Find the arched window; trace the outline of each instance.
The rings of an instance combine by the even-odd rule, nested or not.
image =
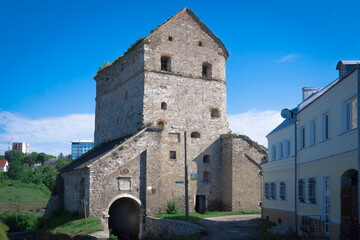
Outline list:
[[[167,56],[161,56],[161,69],[162,71],[166,71],[170,72],[171,70],[171,58]]]
[[[214,108],[212,109],[211,110],[211,118],[219,118],[220,116],[219,109],[215,108]]]
[[[161,105],[161,109],[163,110],[167,110],[167,104],[164,102],[162,102]]]
[[[211,158],[210,155],[207,154],[203,156],[203,163],[210,163],[211,162]]]
[[[162,128],[164,128],[164,122],[162,121],[158,121],[157,126],[157,127]]]
[[[209,63],[205,62],[204,64],[203,62],[202,69],[202,76],[207,78],[211,78],[212,76],[212,65]]]
[[[200,138],[200,133],[195,131],[191,133],[191,138]]]

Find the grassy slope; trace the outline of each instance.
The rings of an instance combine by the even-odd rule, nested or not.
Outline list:
[[[6,211],[18,212],[25,213],[34,212],[38,212],[45,207],[52,193],[43,185],[28,184],[24,183],[16,182],[6,182],[1,184],[0,191],[0,214]]]

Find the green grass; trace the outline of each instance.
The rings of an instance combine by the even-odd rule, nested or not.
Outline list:
[[[85,218],[80,217],[77,213],[73,213],[58,211],[52,216],[48,219],[42,221],[39,225],[39,231],[45,232],[46,231],[50,231],[55,234],[60,233],[67,233],[73,236],[78,235],[88,234],[99,231],[102,231],[103,229],[100,219],[92,216],[87,219],[88,231],[86,232]]]
[[[276,224],[272,222],[267,220],[263,220],[263,227],[261,231],[261,236],[262,240],[276,240],[277,238],[277,236],[271,233],[267,232],[268,229],[272,227],[276,226]]]
[[[51,194],[50,190],[44,185],[38,185],[31,183],[24,183],[16,181],[1,181],[0,192],[0,214],[6,211],[25,213],[38,212],[43,211],[47,203],[50,198]]]
[[[185,213],[183,212],[176,214],[172,214],[162,213],[155,215],[155,217],[183,221],[195,224],[203,227],[204,226],[200,223],[200,219],[211,217],[226,216],[234,215],[253,214],[259,214],[262,212],[258,211],[250,211],[230,212],[224,212],[216,211],[214,212],[206,212],[202,214],[195,212],[190,212],[189,214],[189,218],[190,219],[186,220],[185,215]]]
[[[5,240],[7,240],[8,239],[6,233],[9,229],[4,223],[0,222],[0,239]]]

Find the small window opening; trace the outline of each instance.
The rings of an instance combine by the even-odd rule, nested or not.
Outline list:
[[[100,103],[101,104],[100,100],[98,100],[97,104],[97,108],[99,111],[100,107]]]
[[[117,116],[116,121],[117,124],[119,124],[119,116]]]
[[[269,216],[266,216],[266,220],[269,221]]]
[[[128,90],[126,90],[125,93],[125,99],[129,98],[128,97]]]
[[[280,223],[281,225],[282,221],[279,217],[278,222],[279,225]]]
[[[169,36],[168,39],[168,41],[173,41],[173,37],[171,36]]]
[[[203,163],[210,163],[211,160],[210,155],[206,154],[208,155],[204,155],[203,158]]]
[[[191,138],[200,138],[200,133],[195,131],[196,132],[192,132],[191,134]]]
[[[161,109],[163,110],[167,110],[167,104],[164,102],[162,102],[161,105]]]
[[[157,127],[162,128],[164,128],[164,122],[162,121],[160,121],[157,123]]]
[[[97,125],[97,130],[101,129],[100,128],[99,122]]]
[[[204,43],[201,41],[199,41],[198,44],[198,46],[202,47],[203,45],[204,47]]]
[[[202,76],[204,77],[211,78],[212,76],[212,65],[208,63],[203,63],[202,68]]]
[[[169,71],[170,73],[171,69],[171,58],[166,56],[162,56],[161,59],[161,70],[164,71]]]
[[[176,151],[170,151],[170,159],[176,159]]]
[[[204,171],[203,174],[203,182],[209,182],[210,180],[210,172],[208,171]]]
[[[219,110],[217,109],[212,109],[211,112],[211,118],[219,118],[220,116]]]

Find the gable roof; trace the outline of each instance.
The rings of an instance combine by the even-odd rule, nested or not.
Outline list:
[[[0,160],[0,167],[5,167],[5,166],[8,161],[6,160]]]
[[[159,24],[157,28],[155,30],[151,30],[150,34],[148,35],[144,38],[140,38],[125,51],[123,55],[114,60],[112,63],[106,62],[104,62],[104,65],[100,67],[97,73],[94,77],[94,79],[95,77],[106,69],[112,66],[112,64],[113,64],[118,61],[124,57],[129,53],[136,49],[152,36],[154,33],[172,20],[186,13],[187,14],[192,17],[195,22],[199,24],[200,28],[214,40],[224,52],[226,59],[230,56],[225,46],[222,42],[192,11],[186,7],[184,7],[184,8],[170,18],[162,24]]]
[[[339,70],[342,65],[355,65],[360,64],[360,60],[352,60],[350,61],[339,61],[336,67],[336,70]]]

